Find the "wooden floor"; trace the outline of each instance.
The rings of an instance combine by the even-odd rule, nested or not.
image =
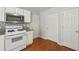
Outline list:
[[[63,46],[61,46],[55,42],[49,40],[45,40],[41,38],[38,38],[34,39],[34,42],[26,48],[21,51],[75,51],[71,49]]]

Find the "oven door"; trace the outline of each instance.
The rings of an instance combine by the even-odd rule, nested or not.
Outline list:
[[[10,50],[15,49],[21,46],[26,44],[26,40],[24,36],[26,35],[22,34],[15,34],[17,35],[8,36],[6,37],[5,44],[5,50]]]

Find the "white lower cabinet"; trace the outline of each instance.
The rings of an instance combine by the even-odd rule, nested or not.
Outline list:
[[[0,35],[0,51],[4,51],[4,35]]]
[[[26,43],[27,41],[26,45],[29,45],[33,43],[33,31],[30,31],[26,32]]]

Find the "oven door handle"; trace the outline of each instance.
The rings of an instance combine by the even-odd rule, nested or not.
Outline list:
[[[19,33],[21,34],[17,34],[5,36],[5,38],[12,38],[16,37],[23,36],[26,34],[24,33]]]

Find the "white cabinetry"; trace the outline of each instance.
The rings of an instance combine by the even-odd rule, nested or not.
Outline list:
[[[0,7],[0,21],[5,21],[5,8],[4,7]]]
[[[24,22],[28,22],[27,23],[31,22],[31,12],[26,10],[20,9],[22,8],[10,7],[6,7],[5,12],[8,13],[20,15],[24,15]]]
[[[28,22],[27,23],[31,22],[31,12],[26,10],[24,10],[24,15],[25,19],[24,17],[24,22]]]
[[[4,35],[0,35],[0,51],[4,51]]]
[[[17,8],[16,14],[17,13],[19,15],[24,15],[24,10],[20,8]]]
[[[29,45],[33,43],[33,31],[30,31],[26,32],[26,39],[27,43],[25,44]]]
[[[14,7],[6,7],[5,13],[6,12],[7,13],[16,14],[16,9],[18,8]]]
[[[20,8],[12,7],[6,7],[6,13],[8,13],[20,15],[24,15],[24,10]]]

